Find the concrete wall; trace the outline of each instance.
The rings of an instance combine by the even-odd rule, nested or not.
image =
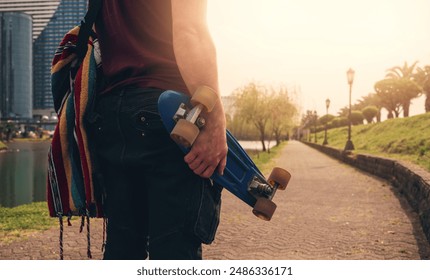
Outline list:
[[[376,176],[387,180],[405,196],[413,210],[418,214],[425,234],[430,243],[430,173],[422,168],[412,164],[400,161],[364,154],[356,154],[345,152],[342,150],[307,142],[304,143],[328,155]]]

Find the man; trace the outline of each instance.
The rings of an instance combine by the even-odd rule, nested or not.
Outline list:
[[[158,96],[165,90],[176,90],[192,95],[199,86],[208,86],[219,94],[215,48],[206,24],[206,0],[201,0],[115,0],[103,2],[103,7],[96,28],[100,43],[104,73],[108,83],[100,93],[95,110],[99,117],[94,129],[98,160],[104,179],[107,196],[105,212],[108,218],[107,237],[104,259],[146,259],[180,259],[202,259],[201,244],[213,241],[219,218],[221,187],[212,185],[208,178],[215,172],[223,173],[226,163],[227,148],[225,132],[225,117],[220,98],[212,112],[204,115],[207,125],[202,129],[191,150],[185,157],[163,128],[157,109]]]

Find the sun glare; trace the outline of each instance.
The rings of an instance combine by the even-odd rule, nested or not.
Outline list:
[[[422,65],[430,65],[430,18],[427,13],[430,9],[430,2],[422,0],[403,1],[399,0],[371,0],[353,1],[331,0],[324,1],[312,0],[208,0],[208,22],[217,47],[220,76],[220,86],[224,95],[252,80],[264,83],[288,84],[300,87],[303,106],[312,109],[324,108],[324,100],[329,97],[333,100],[332,105],[335,111],[347,104],[347,87],[345,72],[350,66],[356,70],[356,80],[354,84],[354,100],[373,91],[373,84],[385,76],[385,69],[402,64],[406,61],[412,63],[418,59]]]

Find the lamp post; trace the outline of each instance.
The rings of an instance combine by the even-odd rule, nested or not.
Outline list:
[[[351,98],[352,86],[354,78],[355,71],[354,70],[350,68],[347,72],[347,79],[349,86],[349,116],[348,121],[349,119],[348,136],[348,140],[346,144],[344,149],[345,151],[350,150],[354,150],[354,146],[352,141],[351,138],[351,121],[352,123],[351,116]]]
[[[323,145],[327,145],[328,144],[327,135],[327,130],[328,114],[328,109],[330,105],[330,99],[326,99],[326,110],[325,127],[325,133]]]
[[[314,133],[315,137],[314,140],[315,138],[314,142],[317,143],[317,133],[316,129],[317,123],[317,113],[318,112],[314,111]]]

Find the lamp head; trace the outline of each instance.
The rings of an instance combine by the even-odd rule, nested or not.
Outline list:
[[[347,72],[347,80],[349,85],[351,85],[353,83],[355,71],[353,69],[349,68],[349,70]]]

